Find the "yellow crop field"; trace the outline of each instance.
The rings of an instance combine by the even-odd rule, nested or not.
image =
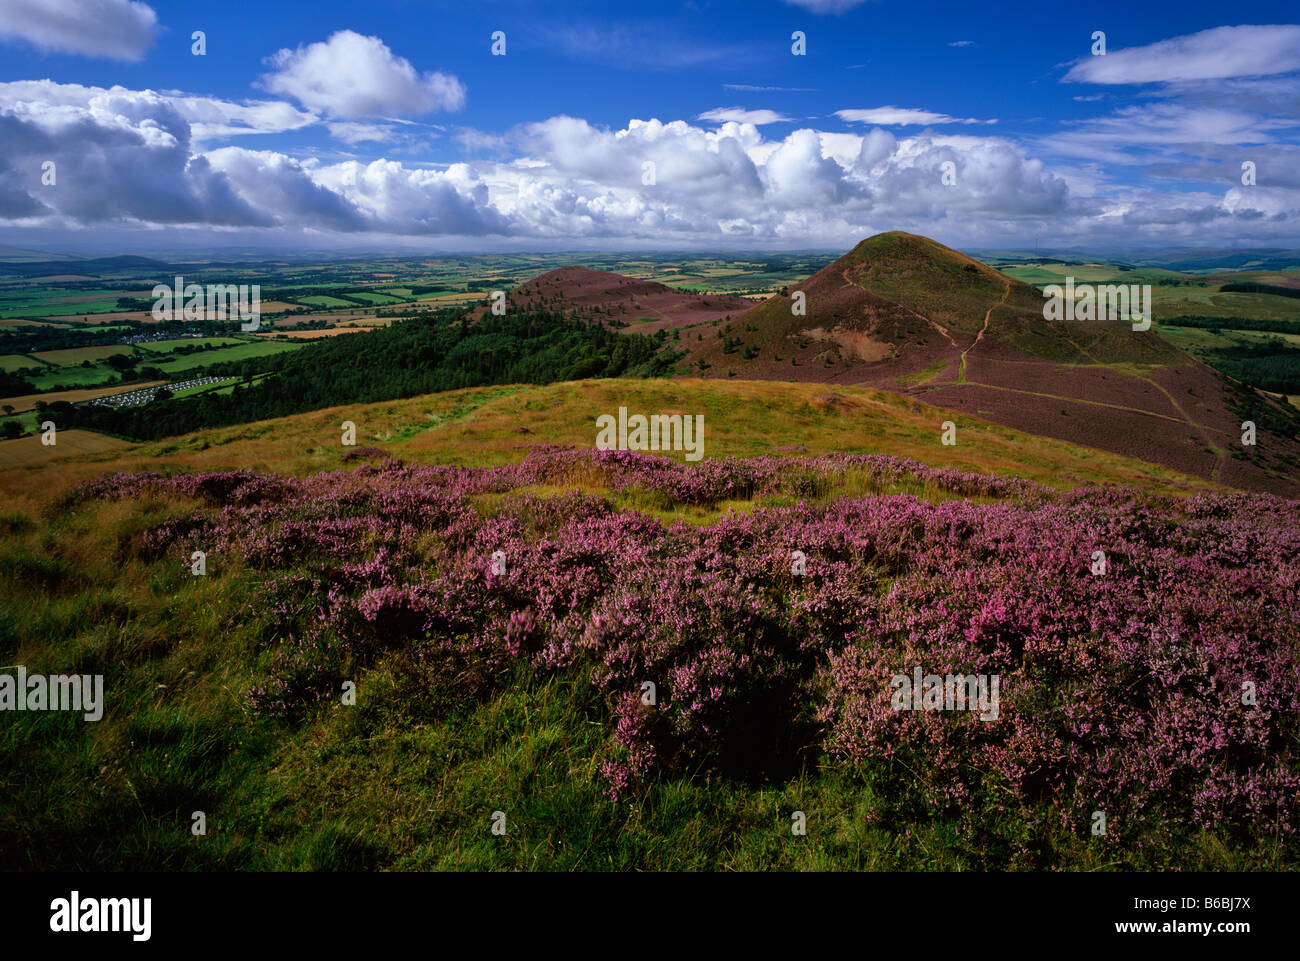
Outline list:
[[[125,385],[97,388],[76,389],[24,395],[0,399],[0,403],[12,406],[17,413],[33,409],[36,402],[41,401],[50,404],[61,401],[76,403],[83,401],[167,383],[161,380],[154,380]]]
[[[58,458],[95,454],[118,450],[130,446],[127,442],[89,431],[71,429],[57,432],[55,444],[48,446],[43,444],[40,435],[36,435],[0,442],[0,467],[5,468],[37,466]]]
[[[100,345],[38,352],[29,355],[39,360],[58,366],[67,366],[80,364],[84,361],[88,360],[92,362],[111,356],[131,353],[131,347],[124,345]]]

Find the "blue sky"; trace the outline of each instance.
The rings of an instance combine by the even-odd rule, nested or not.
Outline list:
[[[120,0],[0,0],[0,245],[108,249],[248,245],[447,250],[842,248],[879,230],[908,229],[960,246],[1300,246],[1300,35],[1294,4],[1255,3],[1241,13],[1220,4],[1069,4],[1030,13],[1024,5],[835,0],[664,3],[402,2],[271,4],[247,12],[223,3],[145,3]],[[506,56],[491,55],[493,31],[505,32]],[[206,56],[191,53],[194,30],[205,32]],[[1092,55],[1094,31],[1105,31],[1106,56]],[[806,55],[792,54],[792,32],[806,35]],[[1254,164],[1254,183],[1243,183],[1243,163]]]

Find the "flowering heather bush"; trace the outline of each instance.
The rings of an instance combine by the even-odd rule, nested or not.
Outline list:
[[[640,454],[551,449],[513,466],[477,469],[383,463],[296,480],[241,472],[175,476],[118,474],[80,489],[80,499],[182,494],[198,501],[197,513],[152,530],[142,550],[183,563],[196,548],[242,558],[274,651],[267,680],[248,694],[258,713],[289,717],[330,696],[386,650],[403,649],[496,679],[522,663],[537,673],[584,670],[606,701],[612,750],[603,770],[611,795],[624,794],[649,777],[711,768],[739,777],[784,777],[811,760],[851,765],[892,795],[969,819],[1052,809],[1067,828],[1083,831],[1093,810],[1105,811],[1111,836],[1171,827],[1290,835],[1297,830],[1300,645],[1300,504],[1265,496],[1205,494],[1183,501],[1104,488],[1060,493],[1023,481],[937,470],[893,457],[833,456],[714,461],[688,466]],[[893,711],[890,679],[919,665],[926,674],[995,674],[1001,677],[1001,710],[995,721],[967,712]],[[579,491],[542,499],[519,488],[577,482],[701,505],[768,495],[790,505],[725,515],[710,526],[670,525]],[[826,499],[851,475],[875,491],[921,487],[935,497],[890,494]],[[807,557],[804,575],[792,575],[790,557],[797,548]],[[1106,554],[1107,573],[1090,572],[1094,550]],[[655,682],[657,704],[642,703],[643,681]],[[1254,686],[1256,704],[1242,704],[1246,682]],[[507,558],[504,573],[492,567],[497,550]]]

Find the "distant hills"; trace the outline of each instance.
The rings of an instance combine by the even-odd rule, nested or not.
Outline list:
[[[974,250],[972,254],[987,260],[1002,263],[1017,261],[1024,263],[1087,264],[1101,262],[1122,264],[1131,267],[1149,267],[1192,272],[1227,270],[1280,270],[1300,268],[1300,250],[1287,248],[1184,248],[1128,249],[1121,248],[1102,251],[1080,251],[1074,252],[1055,250],[1044,252],[1021,250]]]
[[[133,270],[151,270],[164,274],[171,270],[171,265],[144,257],[129,255],[88,259],[63,258],[51,259],[56,255],[44,255],[47,259],[37,259],[35,253],[29,260],[16,256],[12,259],[2,255],[7,251],[13,253],[13,248],[0,248],[0,276],[35,278],[50,276],[75,275],[98,277],[107,274]]]
[[[68,260],[75,259],[69,255],[0,245],[0,262],[30,262]]]

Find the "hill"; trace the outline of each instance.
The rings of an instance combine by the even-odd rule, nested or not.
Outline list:
[[[611,272],[571,266],[547,272],[510,291],[507,299],[512,309],[538,310],[561,309],[569,316],[616,327],[630,325],[629,332],[653,333],[661,329],[669,330],[743,313],[752,306],[752,301],[731,295],[701,294]]]
[[[57,275],[82,275],[90,277],[110,276],[126,272],[149,270],[163,276],[174,270],[175,266],[145,257],[129,255],[84,259],[52,255],[40,258],[23,256],[21,252],[12,259],[0,258],[0,276],[35,278]]]
[[[69,255],[58,253],[53,253],[9,246],[0,245],[0,263],[15,262],[34,262],[65,261],[77,259]]]
[[[1257,392],[1236,389],[1208,367],[1162,339],[1155,330],[1133,331],[1130,321],[1047,321],[1040,290],[927,238],[896,232],[877,235],[781,296],[774,297],[709,333],[681,336],[690,371],[708,377],[764,378],[864,385],[894,390],[1029,432],[1136,457],[1239,488],[1300,497],[1300,421],[1291,409]],[[1243,419],[1257,422],[1257,446],[1241,445]],[[806,296],[806,313],[795,313],[798,292]]]

